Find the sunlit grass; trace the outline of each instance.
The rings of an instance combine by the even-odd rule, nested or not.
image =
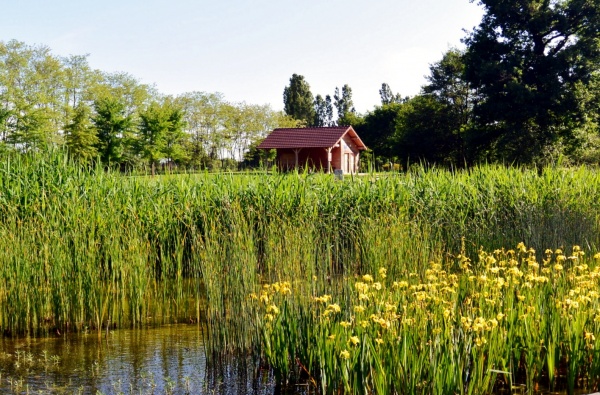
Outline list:
[[[256,303],[248,297],[257,285],[289,281],[292,293],[286,306],[276,305],[280,313],[294,318],[280,339],[293,342],[283,358],[275,346],[273,365],[283,381],[294,375],[313,378],[319,387],[353,389],[369,377],[371,391],[378,392],[392,388],[394,378],[402,378],[409,390],[461,388],[464,393],[474,393],[470,383],[497,385],[496,374],[507,382],[515,379],[518,365],[527,371],[524,382],[530,386],[543,376],[551,388],[563,371],[571,372],[570,381],[592,376],[578,371],[582,331],[573,332],[571,343],[564,343],[557,320],[541,328],[547,310],[558,316],[558,306],[530,304],[536,311],[501,311],[506,317],[497,324],[511,333],[469,331],[457,323],[464,318],[471,327],[491,321],[500,311],[476,298],[474,289],[492,286],[479,280],[483,263],[473,264],[473,282],[463,273],[460,259],[449,260],[449,253],[460,251],[469,258],[501,246],[555,246],[570,252],[575,244],[588,254],[599,246],[600,178],[595,170],[550,168],[539,170],[483,166],[463,171],[417,169],[405,174],[347,177],[341,182],[326,174],[197,174],[150,178],[122,176],[99,168],[84,169],[70,163],[62,153],[13,155],[0,162],[0,330],[6,335],[97,331],[101,336],[107,328],[136,327],[172,322],[191,322],[203,325],[210,358],[262,350],[266,334],[256,323]],[[313,319],[314,309],[306,308],[307,294],[314,298],[332,295],[327,304],[313,301],[323,315],[350,322],[358,343],[342,336],[351,330],[320,334],[335,337],[316,351],[308,332],[299,331],[296,325]],[[392,314],[406,316],[403,305],[413,306],[415,316],[403,324],[420,330],[407,335],[384,355],[373,352],[391,341],[368,331],[383,322],[391,321]],[[391,311],[369,305],[375,296],[365,299],[364,312],[354,312],[354,300],[362,294],[354,285],[364,273],[373,276],[373,282],[360,280],[371,287],[380,283],[382,291],[406,300]],[[476,352],[505,342],[509,335],[525,351],[518,356],[508,347],[499,352],[503,364],[475,358]],[[459,277],[458,287],[414,290],[412,294],[399,292],[426,283],[427,276],[440,276],[436,269]],[[394,370],[377,377],[363,364],[358,377],[354,368],[357,349],[371,354],[358,362],[388,366],[387,358],[396,358]],[[521,326],[501,326],[518,316],[537,317],[524,333]],[[442,340],[435,349],[419,348],[427,334],[431,338],[434,328]],[[446,310],[452,311],[453,326],[430,320],[430,315],[441,318]],[[419,369],[408,371],[405,365],[414,358],[424,363]],[[551,275],[548,283],[528,282],[550,295]],[[486,253],[486,257],[501,261],[507,252]],[[359,317],[371,327],[358,327],[351,317]],[[432,354],[440,355],[432,367],[424,364]],[[539,295],[520,288],[518,296],[535,297]],[[541,263],[547,256],[540,250],[532,256]],[[565,344],[573,344],[572,353],[567,362]],[[339,381],[333,378],[345,365],[345,376]],[[465,311],[468,301],[482,311]],[[409,286],[394,289],[390,279]],[[445,353],[458,339],[461,348]],[[303,361],[300,370],[286,361]],[[469,370],[468,380],[454,373]],[[425,299],[414,305],[416,291]],[[317,363],[317,358],[328,358],[332,363]],[[534,343],[540,335],[547,343]],[[444,267],[431,267],[431,260]],[[386,268],[384,280],[379,269]]]

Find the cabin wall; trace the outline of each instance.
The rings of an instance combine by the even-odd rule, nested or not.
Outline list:
[[[348,135],[345,135],[340,142],[339,147],[334,147],[332,150],[332,170],[341,169],[346,174],[352,173],[353,174],[358,171],[359,149]]]

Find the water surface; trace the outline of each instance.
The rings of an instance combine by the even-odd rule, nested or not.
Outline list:
[[[251,364],[238,361],[219,370],[207,370],[206,360],[200,327],[193,325],[169,325],[160,328],[131,330],[118,330],[102,334],[101,340],[95,333],[43,338],[0,339],[0,393],[17,394],[218,394],[274,394],[273,381],[268,372],[254,369]]]

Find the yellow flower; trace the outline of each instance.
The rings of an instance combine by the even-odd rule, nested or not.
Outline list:
[[[367,274],[362,276],[363,281],[368,282],[373,282],[373,277],[371,275]]]
[[[372,287],[377,290],[381,290],[382,286],[380,282],[376,282],[374,283],[373,283]]]
[[[275,315],[279,314],[279,310],[277,306],[273,304],[268,307],[267,308],[267,313],[273,313]]]
[[[348,343],[351,343],[353,345],[357,345],[361,342],[360,341],[358,337],[359,336],[351,336],[348,341]]]
[[[283,295],[287,294],[291,294],[291,285],[288,281],[281,283],[280,292]]]
[[[361,313],[365,311],[365,307],[360,305],[358,305],[354,307],[354,312],[359,313]]]
[[[320,297],[315,297],[314,300],[322,303],[326,303],[331,299],[331,295],[328,295],[326,294]]]
[[[597,253],[592,257],[595,259],[600,259],[600,252],[598,253]]]
[[[379,338],[376,338],[375,341],[377,344],[382,344],[384,343],[383,339]]]
[[[280,290],[280,284],[278,282],[274,282],[276,283],[271,284],[272,289],[276,292],[275,293],[279,292]]]
[[[589,332],[585,332],[585,340],[588,341],[595,341],[595,337],[593,333]]]
[[[487,265],[491,265],[497,262],[495,258],[492,256],[487,256],[485,260]]]
[[[554,269],[557,271],[561,271],[563,270],[563,266],[561,264],[557,263],[554,265]]]
[[[267,303],[269,302],[269,298],[266,292],[262,292],[260,296],[260,301],[266,304]]]
[[[409,284],[408,283],[407,281],[402,281],[398,282],[394,282],[393,285],[394,288],[407,288]]]
[[[342,327],[347,328],[351,326],[351,323],[346,321],[341,321],[340,324]]]
[[[329,335],[328,338],[330,340],[335,340],[336,336],[335,334],[331,334],[333,335]]]
[[[369,288],[368,284],[367,284],[363,282],[356,282],[355,285],[356,290],[361,293],[367,292],[367,291]]]
[[[337,304],[331,304],[326,308],[336,313],[340,312],[341,310],[340,306]]]
[[[383,279],[385,279],[387,275],[387,269],[382,267],[382,268],[379,269],[379,276]]]
[[[264,318],[268,321],[273,321],[274,318],[272,314],[266,314]]]
[[[341,350],[340,356],[341,358],[346,360],[350,358],[350,354],[348,350],[343,350],[342,352]]]

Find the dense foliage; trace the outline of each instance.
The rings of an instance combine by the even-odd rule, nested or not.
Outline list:
[[[139,83],[133,76],[123,73],[110,74],[91,69],[85,56],[56,57],[45,46],[32,46],[14,40],[0,43],[0,151],[12,150],[22,152],[44,149],[48,146],[66,145],[71,156],[84,163],[98,161],[106,166],[127,169],[139,167],[155,168],[158,164],[198,169],[219,168],[232,161],[236,168],[252,144],[264,137],[272,129],[279,126],[294,126],[298,123],[264,105],[252,105],[244,103],[229,103],[218,93],[191,92],[172,97],[161,95],[151,86]]]
[[[386,82],[380,90],[381,105],[361,116],[351,110],[351,89],[345,84],[341,94],[337,87],[334,95],[338,118],[332,123],[353,125],[380,165],[392,162],[404,166],[415,162],[455,167],[471,166],[476,163],[493,162],[542,165],[559,161],[574,164],[600,162],[600,131],[598,122],[600,111],[600,4],[598,0],[522,1],[483,0],[484,16],[479,26],[464,38],[465,49],[451,49],[430,67],[430,73],[419,95],[404,98],[399,94],[394,94]],[[332,124],[326,101],[319,94],[314,104],[317,115],[313,125],[324,126]]]
[[[404,98],[384,82],[379,90],[381,104],[365,114],[356,113],[351,86],[346,84],[329,94],[313,94],[304,75],[293,74],[283,92],[284,113],[275,112],[269,106],[229,103],[219,94],[193,92],[169,98],[125,73],[107,74],[89,67],[86,56],[55,57],[48,48],[14,41],[0,43],[0,145],[2,149],[24,151],[65,144],[74,158],[87,163],[98,160],[106,166],[130,169],[142,166],[153,169],[159,164],[172,169],[174,165],[197,169],[228,169],[265,164],[270,156],[262,154],[255,147],[274,127],[352,125],[371,151],[363,157],[379,168],[406,168],[413,163],[459,167],[491,162],[543,165],[552,163],[597,164],[600,160],[600,5],[597,0],[521,1],[482,0],[484,15],[480,24],[463,39],[465,49],[451,49],[430,66],[430,73],[419,95]],[[168,121],[168,112],[181,119]]]

